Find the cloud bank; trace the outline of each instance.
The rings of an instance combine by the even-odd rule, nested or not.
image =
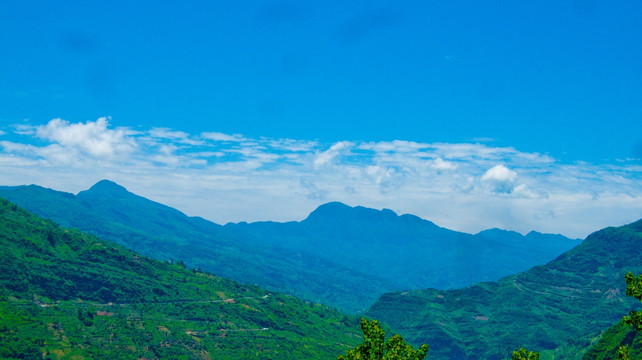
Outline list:
[[[341,201],[351,205],[393,209],[399,213],[411,213],[452,229],[474,233],[487,228],[496,227],[525,232],[532,230],[582,237],[605,226],[624,224],[642,218],[642,167],[634,163],[596,164],[581,163],[563,164],[547,155],[521,152],[511,147],[494,147],[484,144],[420,143],[400,140],[379,142],[343,141],[329,144],[313,141],[292,139],[248,138],[239,134],[226,134],[214,131],[192,134],[175,129],[157,128],[136,131],[127,127],[111,127],[109,117],[84,123],[72,123],[58,118],[41,125],[17,125],[0,130],[0,185],[36,184],[54,189],[76,193],[105,178],[118,182],[133,192],[179,209],[190,215],[198,215],[219,223],[264,220],[285,221],[302,219],[317,206],[328,201]]]

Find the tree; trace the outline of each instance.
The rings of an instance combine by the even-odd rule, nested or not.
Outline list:
[[[337,360],[420,360],[424,359],[430,346],[423,344],[416,350],[410,345],[406,343],[400,335],[394,335],[385,342],[385,332],[377,320],[369,321],[363,317],[361,321],[361,326],[364,336],[364,343],[359,345],[355,348],[347,351],[346,355],[339,355]]]
[[[627,286],[626,295],[633,297],[642,302],[642,273],[635,276],[630,272],[625,275],[625,279]],[[636,331],[642,331],[642,313],[635,311],[631,311],[628,316],[623,316],[622,321],[627,324],[635,327]]]
[[[541,355],[537,352],[529,351],[522,347],[519,350],[513,351],[512,358],[512,360],[539,360],[540,356]]]
[[[617,354],[618,356],[618,360],[630,360],[628,349],[626,346],[620,346],[618,349]]]
[[[626,295],[633,297],[642,302],[642,273],[635,276],[630,272],[625,275],[625,279],[627,286]],[[642,313],[635,311],[630,311],[629,316],[623,316],[622,321],[626,324],[634,327],[638,332],[642,330]],[[628,349],[626,346],[620,346],[617,351],[618,359],[621,360],[630,360]]]

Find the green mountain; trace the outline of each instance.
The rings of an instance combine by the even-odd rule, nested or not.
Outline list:
[[[518,233],[495,229],[473,235],[442,228],[431,222],[412,215],[398,215],[390,210],[377,210],[361,207],[352,207],[335,202],[322,205],[301,222],[278,223],[270,222],[227,224],[225,228],[241,234],[246,243],[275,246],[303,253],[316,254],[325,260],[338,262],[360,273],[374,273],[390,283],[398,290],[425,288],[429,287],[444,289],[459,288],[483,281],[496,280],[504,276],[526,270],[535,265],[546,263],[572,247],[581,243],[561,236],[531,232],[526,237]]]
[[[617,359],[617,351],[620,346],[628,346],[629,354],[631,359],[642,359],[642,335],[635,330],[632,326],[627,325],[620,321],[604,332],[600,339],[584,354],[582,360],[608,360]]]
[[[360,342],[357,319],[346,316],[321,305],[308,303],[284,294],[274,293],[194,270],[187,270],[183,264],[148,259],[120,246],[76,230],[63,228],[52,222],[35,216],[0,197],[0,301],[0,359],[87,359],[91,358],[118,359],[160,358],[167,359],[331,359]]]
[[[396,288],[379,277],[357,272],[343,265],[304,253],[270,246],[257,246],[216,224],[197,217],[189,217],[179,211],[131,193],[124,188],[112,182],[104,180],[77,195],[52,190],[33,185],[13,187],[0,187],[0,195],[34,213],[67,227],[73,227],[123,245],[146,256],[164,260],[182,261],[191,268],[199,268],[220,276],[251,284],[255,284],[270,290],[289,293],[297,297],[354,312],[365,310],[382,293]]]
[[[580,359],[590,345],[597,340],[602,332],[638,305],[637,301],[625,296],[625,272],[642,273],[642,220],[626,226],[604,229],[592,234],[580,245],[547,264],[494,282],[486,282],[458,290],[444,291],[429,289],[385,294],[367,311],[367,315],[385,322],[410,342],[416,344],[427,343],[431,345],[431,359],[496,359],[521,346],[542,352],[542,359]]]
[[[474,235],[448,230],[412,215],[398,215],[388,209],[381,211],[335,203],[322,205],[301,222],[276,223],[267,222],[218,225],[200,218],[189,217],[176,210],[133,194],[115,183],[105,180],[76,195],[33,186],[0,187],[0,195],[39,215],[53,220],[65,226],[74,227],[124,245],[147,256],[168,260],[183,260],[188,266],[203,269],[222,276],[336,307],[353,313],[363,311],[385,292],[408,289],[432,287],[443,289],[458,288],[482,281],[495,280],[546,262],[579,243],[559,235],[531,233],[526,236],[517,233],[494,229]]]

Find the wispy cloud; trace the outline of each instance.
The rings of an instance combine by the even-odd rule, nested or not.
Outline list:
[[[230,135],[218,132],[205,132],[200,135],[205,139],[207,139],[215,141],[228,142],[239,142],[248,141],[244,137],[238,134]]]
[[[392,209],[401,213],[412,213],[431,220],[442,226],[472,233],[490,227],[500,227],[525,232],[531,230],[562,233],[569,236],[583,236],[604,226],[621,224],[642,218],[642,167],[634,162],[618,162],[613,164],[561,163],[546,155],[522,152],[510,147],[495,147],[484,144],[421,143],[405,141],[369,142],[342,141],[330,144],[295,139],[248,138],[242,135],[213,132],[190,134],[176,129],[156,128],[135,131],[130,128],[111,126],[108,117],[84,123],[71,123],[57,118],[41,125],[22,124],[12,127],[11,140],[0,141],[0,184],[13,185],[33,183],[64,191],[77,192],[104,178],[114,180],[136,193],[177,208],[191,215],[199,215],[217,222],[268,220],[284,221],[302,219],[317,206],[326,201],[341,201],[349,204]]]

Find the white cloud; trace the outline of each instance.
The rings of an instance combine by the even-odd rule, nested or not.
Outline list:
[[[55,142],[66,148],[80,151],[93,157],[111,157],[115,156],[126,155],[132,152],[136,149],[136,142],[130,137],[131,133],[127,129],[119,128],[112,130],[108,128],[108,118],[99,118],[97,121],[93,122],[71,124],[65,120],[59,119],[51,120],[48,124],[36,127],[35,132],[36,136],[44,140]]]
[[[493,226],[524,232],[532,230],[561,233],[570,236],[583,236],[604,226],[622,224],[642,217],[642,166],[625,162],[602,165],[584,163],[562,164],[546,155],[521,152],[513,148],[474,144],[420,143],[407,141],[363,142],[342,141],[331,144],[291,139],[250,138],[216,132],[205,132],[195,135],[172,129],[156,128],[135,132],[128,128],[113,128],[105,117],[92,122],[71,123],[57,118],[43,125],[22,124],[13,128],[19,140],[0,141],[0,185],[37,184],[64,191],[78,192],[107,177],[125,186],[131,191],[177,208],[191,215],[199,215],[217,222],[269,220],[280,221],[301,220],[317,206],[326,201],[340,201],[353,205],[395,209],[420,216],[455,230],[476,232]]]
[[[458,167],[455,163],[442,160],[441,158],[437,158],[431,162],[431,167],[432,167],[437,170],[445,170],[443,171],[450,170],[454,170]]]
[[[174,131],[170,129],[166,128],[152,128],[148,133],[151,137],[155,138],[178,141],[176,142],[192,145],[201,145],[202,141],[192,139],[189,134],[181,131]]]
[[[485,172],[482,177],[481,180],[488,183],[492,186],[492,191],[496,193],[508,194],[512,193],[515,187],[515,182],[517,178],[517,173],[509,169],[503,165],[496,165]]]
[[[496,181],[503,182],[514,182],[517,177],[517,173],[500,164],[493,167],[487,170],[482,177],[482,180]]]
[[[202,138],[215,141],[228,142],[242,142],[248,140],[243,137],[243,136],[238,134],[230,135],[218,132],[203,132],[201,135]]]
[[[334,144],[327,150],[317,154],[314,160],[314,168],[317,169],[321,168],[323,166],[330,164],[334,159],[345,151],[353,146],[352,142],[342,141],[343,142],[338,142]]]
[[[31,125],[27,124],[16,124],[12,126],[14,128],[14,132],[17,134],[24,135],[33,135],[35,132],[35,127]]]

